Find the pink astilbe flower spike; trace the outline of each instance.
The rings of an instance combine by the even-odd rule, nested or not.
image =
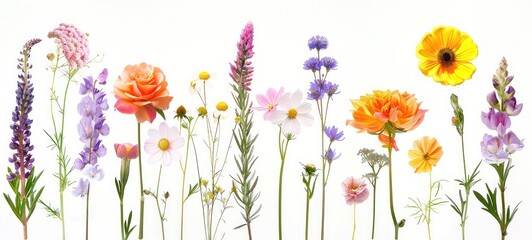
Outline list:
[[[230,64],[231,72],[229,74],[233,81],[239,85],[242,85],[246,91],[251,91],[250,87],[254,70],[254,67],[251,66],[252,61],[248,61],[254,56],[253,46],[254,47],[253,43],[254,31],[253,24],[250,22],[248,22],[242,31],[239,42],[237,43],[237,47],[238,51],[236,61],[235,59],[234,64]]]
[[[71,68],[75,68],[79,69],[86,65],[89,60],[89,56],[90,54],[88,44],[88,39],[86,34],[82,32],[77,28],[74,25],[62,23],[60,25],[48,34],[48,38],[55,38],[57,43],[61,45],[62,52],[65,57]]]

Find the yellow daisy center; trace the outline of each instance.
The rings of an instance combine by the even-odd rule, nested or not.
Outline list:
[[[223,102],[219,102],[216,106],[216,109],[219,111],[225,111],[229,108],[228,107],[227,103]]]
[[[439,50],[437,60],[438,58],[438,61],[442,66],[447,67],[451,65],[455,62],[455,52],[448,48],[443,48]]]
[[[275,106],[274,104],[269,104],[268,106],[268,110],[271,111],[272,111]]]
[[[200,80],[204,80],[204,81],[209,79],[210,78],[210,74],[207,72],[204,71],[199,73],[199,78]]]
[[[207,109],[204,107],[199,107],[197,110],[200,116],[205,116],[207,113]]]
[[[423,156],[424,160],[429,160],[430,156],[428,154],[424,154]]]
[[[170,143],[168,139],[164,138],[163,138],[159,140],[158,145],[159,149],[163,151],[165,151],[170,147]]]
[[[296,118],[298,114],[297,110],[292,108],[293,109],[289,109],[288,114],[288,118],[290,119],[294,119]]]

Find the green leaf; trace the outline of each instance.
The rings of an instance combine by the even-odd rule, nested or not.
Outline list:
[[[162,110],[158,108],[156,108],[154,107],[157,113],[165,120],[166,120],[165,115],[163,111],[164,110]]]

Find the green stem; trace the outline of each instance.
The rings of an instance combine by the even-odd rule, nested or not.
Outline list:
[[[159,198],[159,191],[160,181],[162,170],[162,165],[160,165],[159,173],[158,176],[156,192],[155,196],[156,204],[160,219],[161,225],[162,235],[162,239],[165,240],[164,221],[164,215],[161,211],[158,196]]]
[[[502,168],[501,174],[499,176],[499,185],[501,194],[502,210],[502,214],[500,226],[501,230],[501,240],[504,240],[507,234],[506,232],[508,223],[506,222],[507,216],[505,201],[505,197],[506,181],[508,172],[511,165],[511,159],[509,159],[507,163],[504,163],[500,165]]]
[[[90,184],[89,182],[86,198],[86,217],[85,222],[86,220],[85,227],[86,228],[85,235],[85,239],[88,240],[89,230],[89,206],[90,188]]]
[[[124,215],[123,204],[123,200],[121,196],[120,203],[120,222],[121,232],[122,240],[123,240],[127,239],[125,237],[124,220]]]
[[[143,239],[144,216],[144,195],[143,180],[141,154],[142,151],[139,149],[138,153],[139,165],[139,169],[140,189],[140,212],[139,229],[139,233],[138,238],[139,240]],[[139,147],[142,146],[141,143],[141,125],[139,122],[137,127],[138,131],[137,142]]]
[[[354,222],[353,224],[352,239],[353,240],[355,239],[356,223],[356,204],[354,204],[353,209],[354,209],[353,212]]]
[[[398,234],[399,226],[395,215],[393,199],[393,194],[392,165],[392,144],[393,140],[390,135],[390,137],[388,147],[388,155],[390,160],[389,167],[389,189],[390,199],[389,197],[390,203],[390,208],[392,219],[394,226],[394,234],[395,238],[393,239],[397,240],[398,238]]]
[[[279,132],[279,147],[281,158],[281,164],[279,178],[279,183],[278,204],[278,222],[279,240],[282,240],[282,187],[283,175],[285,159],[286,156],[289,139],[286,139],[286,142],[284,147],[282,146],[281,137],[281,133],[282,131],[280,127]]]
[[[186,151],[185,162],[183,170],[182,182],[181,195],[181,210],[180,235],[180,239],[183,240],[183,235],[184,217],[184,211],[185,195],[184,191],[185,187],[186,173],[187,166],[189,154],[189,149],[191,137],[190,131],[189,129],[189,133],[187,137]],[[187,129],[191,127],[189,121],[189,125]]]
[[[309,209],[310,197],[308,192],[307,192],[306,201],[306,211],[305,228],[305,240],[308,240],[308,234],[309,216]],[[309,184],[311,180],[311,177],[309,177]],[[306,190],[308,191],[308,189]]]
[[[427,211],[427,219],[426,219],[428,234],[428,239],[431,240],[431,232],[430,225],[431,219],[430,214],[431,216],[432,194],[432,172],[429,172],[429,199],[426,211]]]
[[[468,186],[465,190],[466,194],[464,208],[461,218],[461,224],[462,240],[465,240],[465,228],[467,217],[467,213],[468,209],[469,201],[468,201],[470,193],[470,186]],[[465,150],[463,134],[460,134],[461,138],[462,155],[464,174],[464,181],[467,182],[469,181],[467,174],[466,165]]]
[[[65,229],[64,212],[64,207],[63,192],[65,191],[60,190],[60,216],[62,228],[62,239],[65,240]]]
[[[377,180],[375,176],[375,185],[373,187],[373,206],[372,223],[372,235],[371,239],[373,240],[374,238],[375,229],[375,225],[376,213],[375,215],[376,198],[377,184],[376,182]]]

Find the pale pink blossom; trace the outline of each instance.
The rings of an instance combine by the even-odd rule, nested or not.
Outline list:
[[[344,192],[344,196],[347,204],[349,205],[358,204],[364,202],[369,196],[369,191],[366,187],[366,184],[363,179],[356,179],[351,176],[345,179],[342,184]]]
[[[270,114],[277,108],[279,96],[283,94],[284,94],[284,89],[282,86],[279,91],[277,91],[273,88],[269,88],[266,93],[267,94],[258,94],[256,97],[259,106],[251,108],[258,111],[264,111],[264,115],[263,116],[264,120],[270,120]]]
[[[59,27],[55,28],[53,31],[49,32],[48,37],[56,39],[56,43],[60,44],[61,49],[64,56],[68,63],[71,68],[82,68],[89,60],[89,56],[90,54],[88,44],[88,39],[86,34],[82,32],[77,28],[73,25],[69,24],[61,23]]]
[[[285,134],[289,134],[289,133],[297,135],[301,132],[301,125],[306,126],[311,126],[313,122],[314,118],[311,114],[311,104],[308,102],[303,102],[303,93],[298,89],[295,93],[286,93],[280,96],[279,100],[279,104],[276,110],[271,113],[270,119],[273,124],[280,124],[282,130]]]

